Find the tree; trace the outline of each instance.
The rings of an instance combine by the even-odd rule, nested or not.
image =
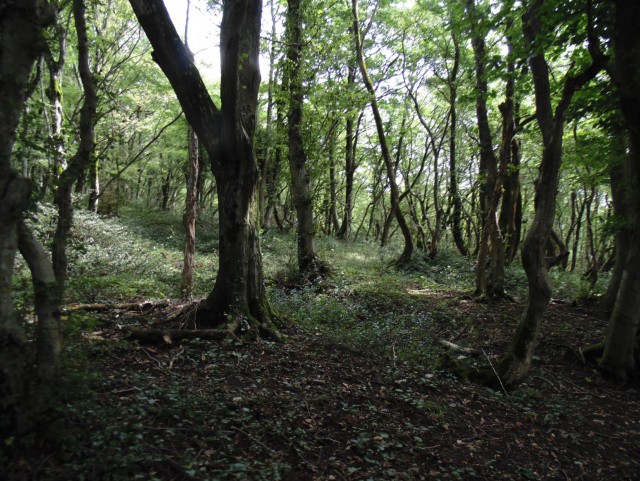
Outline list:
[[[501,166],[499,173],[497,159],[493,149],[492,135],[489,121],[487,101],[489,95],[487,73],[487,57],[484,32],[487,24],[485,13],[476,7],[475,0],[467,0],[466,6],[471,26],[472,48],[473,46],[476,81],[476,106],[480,151],[480,218],[482,225],[482,234],[478,252],[476,271],[476,289],[475,294],[479,296],[504,297],[504,243],[498,223],[497,212],[502,190],[502,178],[506,167],[507,155],[511,146],[511,134],[505,136]],[[512,128],[510,120],[505,125],[503,131]],[[487,273],[487,258],[490,258],[491,268]]]
[[[181,294],[184,299],[190,299],[193,291],[193,280],[195,268],[194,261],[196,238],[196,227],[199,171],[200,164],[199,153],[199,144],[197,135],[190,126],[188,129],[188,156],[186,182],[187,184],[185,204],[185,211],[183,215],[183,224],[185,231],[185,240],[183,260],[183,267],[180,288]],[[185,28],[185,48],[188,52],[192,63],[194,58],[188,44],[189,15],[190,11],[190,0],[187,0],[187,4]]]
[[[92,156],[95,144],[94,135],[94,118],[96,114],[98,99],[96,86],[89,62],[89,47],[84,0],[73,0],[73,13],[78,39],[78,68],[84,92],[84,99],[80,115],[80,139],[77,150],[60,176],[55,193],[55,202],[58,208],[58,218],[52,246],[52,258],[53,268],[58,285],[57,294],[61,302],[64,295],[64,288],[67,275],[67,257],[66,250],[73,219],[72,189],[74,184],[84,174]]]
[[[563,133],[566,116],[574,94],[595,76],[603,67],[602,61],[593,61],[578,72],[569,71],[564,78],[561,95],[554,112],[552,105],[552,93],[549,68],[542,45],[543,25],[546,29],[553,25],[548,18],[543,23],[542,12],[546,0],[532,0],[527,6],[522,20],[525,41],[530,54],[529,63],[534,85],[536,117],[542,138],[542,155],[535,187],[535,213],[532,225],[526,236],[522,250],[522,261],[528,282],[528,295],[526,307],[518,326],[509,351],[500,363],[498,371],[504,386],[508,388],[517,385],[529,370],[537,340],[541,319],[550,301],[552,292],[547,270],[545,251],[552,229],[554,219],[560,167],[562,160]]]
[[[449,127],[450,131],[449,144],[449,173],[450,177],[449,188],[450,203],[452,208],[452,233],[456,247],[462,256],[468,256],[468,250],[463,237],[461,228],[462,212],[462,202],[459,190],[457,159],[456,155],[457,113],[456,105],[457,103],[458,88],[457,84],[460,61],[460,46],[456,33],[452,31],[451,36],[454,49],[454,62],[448,79],[450,112],[450,122]]]
[[[300,0],[288,0],[288,7],[286,21],[287,59],[287,73],[289,101],[287,117],[288,125],[288,156],[291,179],[291,189],[293,201],[297,216],[297,229],[296,233],[297,241],[298,266],[301,273],[305,274],[312,273],[318,269],[319,263],[315,241],[313,214],[313,202],[305,149],[303,144],[302,129],[303,102],[304,98],[302,79],[302,56],[304,43],[302,31],[303,25],[302,9]]]
[[[616,1],[614,32],[613,38],[615,51],[614,63],[608,65],[608,71],[617,87],[621,110],[629,136],[629,153],[626,163],[626,174],[631,194],[630,210],[634,212],[630,244],[615,303],[611,316],[602,359],[600,364],[604,372],[621,381],[625,381],[636,368],[637,344],[638,329],[640,325],[640,214],[640,189],[640,93],[637,88],[637,81],[640,70],[640,38],[637,27],[640,17],[640,5],[636,2]],[[592,52],[595,61],[605,62],[606,58],[594,48]]]
[[[253,146],[253,138],[256,128],[257,98],[260,76],[258,63],[260,26],[262,5],[260,0],[224,0],[220,34],[221,62],[221,109],[216,106],[209,95],[199,73],[177,33],[161,0],[130,0],[132,7],[154,50],[153,57],[169,80],[190,124],[208,153],[218,189],[219,211],[219,269],[213,290],[196,308],[195,318],[198,325],[211,327],[223,325],[235,335],[255,335],[258,329],[263,335],[280,338],[273,328],[271,311],[265,295],[259,237],[259,208],[258,204],[259,170]]]
[[[3,415],[0,419],[0,427],[9,430],[25,428],[23,414],[26,409],[24,404],[25,385],[27,381],[24,332],[13,310],[12,279],[15,257],[18,247],[29,262],[36,287],[35,305],[38,315],[48,316],[38,328],[50,327],[49,321],[53,321],[53,338],[40,338],[41,343],[47,343],[45,356],[42,344],[38,344],[39,362],[51,362],[51,366],[44,366],[43,373],[51,374],[56,370],[59,345],[54,346],[52,342],[59,342],[56,319],[58,311],[56,304],[43,305],[51,300],[46,296],[51,286],[51,267],[42,249],[33,238],[24,221],[24,212],[29,202],[31,187],[29,180],[21,176],[12,169],[11,160],[18,125],[24,106],[29,78],[35,61],[46,49],[42,30],[54,20],[54,10],[47,0],[29,0],[19,3],[4,4],[0,9],[0,100],[0,223],[2,227],[0,231],[0,397],[3,403]]]
[[[404,239],[404,247],[402,253],[396,262],[399,266],[410,262],[414,247],[412,236],[410,230],[400,206],[400,194],[396,179],[396,169],[390,151],[387,138],[374,87],[372,82],[368,74],[363,48],[360,30],[360,22],[358,12],[358,0],[352,0],[353,32],[357,57],[361,75],[367,91],[369,95],[369,101],[374,118],[381,152],[386,171],[390,189],[391,211],[390,216],[394,216],[398,223]]]
[[[357,130],[354,131],[354,115],[350,108],[346,115],[345,124],[345,165],[344,169],[345,175],[345,191],[344,212],[342,222],[337,233],[338,238],[344,240],[348,239],[350,235],[352,227],[353,205],[354,201],[353,197],[354,179],[358,165],[355,158],[357,139]],[[355,61],[350,59],[348,65],[347,83],[346,87],[348,93],[354,89],[356,69]]]

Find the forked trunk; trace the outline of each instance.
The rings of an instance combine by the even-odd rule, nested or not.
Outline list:
[[[594,77],[602,68],[602,63],[594,62],[576,77],[566,76],[564,83],[561,98],[554,112],[551,101],[550,75],[548,65],[543,53],[539,52],[529,57],[529,64],[533,78],[536,104],[536,116],[543,140],[543,152],[535,192],[535,213],[532,225],[525,239],[522,250],[522,261],[528,282],[528,295],[527,304],[514,336],[510,350],[500,363],[498,371],[504,387],[511,388],[518,384],[529,370],[537,340],[541,320],[551,299],[552,291],[545,256],[545,251],[555,217],[555,208],[562,154],[563,130],[567,111],[574,93]],[[527,45],[530,49],[534,45],[541,31],[542,25],[539,15],[544,0],[535,0],[523,18],[523,28]]]
[[[238,184],[235,176],[219,175],[217,179],[219,198],[220,239],[219,248],[219,269],[214,288],[205,301],[198,306],[196,316],[198,327],[218,327],[223,325],[236,334],[242,335],[258,322],[263,334],[270,335],[272,314],[265,296],[261,254],[259,242],[258,187],[257,181]],[[238,159],[240,165],[245,163]]]
[[[154,49],[153,56],[171,83],[189,122],[207,151],[218,188],[220,255],[218,275],[212,292],[196,309],[195,324],[202,326],[226,326],[231,333],[237,335],[255,336],[258,329],[262,335],[277,339],[278,335],[271,326],[271,314],[265,294],[259,240],[259,168],[253,147],[257,110],[257,96],[260,82],[259,57],[259,39],[261,16],[261,0],[236,1],[223,0],[223,15],[220,33],[221,59],[221,111],[212,101],[197,69],[191,60],[172,23],[162,0],[129,0]]]

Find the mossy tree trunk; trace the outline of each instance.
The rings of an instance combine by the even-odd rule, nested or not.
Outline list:
[[[50,48],[45,51],[45,59],[49,75],[49,84],[46,91],[50,105],[49,140],[50,153],[53,160],[48,175],[51,183],[55,185],[61,172],[67,167],[67,161],[65,157],[65,144],[63,130],[62,81],[67,49],[67,27],[61,19],[62,13],[60,6],[56,13],[53,31],[58,42],[57,58],[54,58],[54,54]]]
[[[98,101],[96,85],[91,71],[89,57],[89,44],[86,21],[86,8],[83,0],[73,0],[73,12],[78,40],[78,68],[84,92],[84,99],[80,114],[80,139],[77,151],[68,163],[67,167],[60,175],[54,199],[58,209],[58,218],[52,246],[52,257],[53,269],[58,283],[57,294],[61,303],[64,293],[68,265],[66,250],[73,219],[72,189],[74,184],[85,172],[94,151],[94,119],[96,114]]]
[[[257,118],[257,98],[260,81],[259,58],[260,28],[262,5],[260,0],[224,0],[220,37],[221,61],[221,108],[216,107],[208,93],[199,73],[189,56],[172,23],[162,0],[129,0],[154,49],[153,56],[169,80],[189,122],[208,154],[217,185],[219,205],[219,270],[212,292],[196,309],[195,318],[197,325],[205,327],[223,326],[236,335],[254,336],[258,330],[268,337],[278,337],[272,326],[272,315],[265,294],[259,238],[259,168],[253,144]]]

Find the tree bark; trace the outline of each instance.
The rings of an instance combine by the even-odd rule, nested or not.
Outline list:
[[[67,168],[67,164],[65,156],[65,147],[64,136],[62,132],[63,115],[62,98],[62,77],[66,58],[67,34],[67,30],[65,26],[61,24],[60,19],[61,10],[57,9],[54,29],[58,42],[58,55],[56,59],[50,48],[45,54],[46,63],[49,73],[49,85],[47,89],[47,96],[50,104],[49,107],[51,114],[49,129],[49,141],[53,159],[51,170],[48,174],[52,183],[55,185],[61,172]]]
[[[43,247],[23,221],[18,225],[18,246],[21,254],[27,263],[31,273],[34,291],[34,305],[38,322],[37,326],[36,341],[37,350],[36,357],[36,362],[39,380],[52,381],[59,372],[59,359],[62,347],[59,304],[56,295],[56,281],[51,262]]]
[[[471,24],[471,40],[474,53],[474,59],[476,83],[476,109],[480,149],[480,160],[479,173],[481,186],[479,190],[480,216],[481,221],[484,222],[488,214],[488,205],[492,196],[497,174],[497,160],[493,150],[493,145],[491,131],[488,116],[487,100],[488,96],[488,85],[486,69],[486,49],[484,37],[479,28],[484,25],[484,18],[480,18],[476,9],[475,0],[466,0],[466,6]]]
[[[502,179],[498,172],[497,159],[493,150],[492,136],[488,116],[487,100],[488,96],[488,83],[486,75],[486,49],[484,37],[479,29],[485,26],[486,20],[483,16],[478,14],[474,0],[467,0],[466,6],[471,24],[471,32],[476,78],[476,109],[480,147],[480,218],[483,226],[476,267],[476,288],[475,292],[476,296],[504,297],[504,255],[503,240],[498,223],[497,211],[502,193]],[[511,145],[510,140],[503,138],[507,143],[503,145],[501,162],[506,163],[508,158],[506,154]],[[492,268],[487,272],[487,258]]]
[[[353,32],[355,43],[358,62],[365,87],[370,97],[369,101],[375,121],[381,151],[385,166],[390,189],[391,207],[391,212],[395,217],[397,221],[404,238],[404,247],[402,253],[396,261],[397,265],[401,266],[406,264],[410,261],[414,247],[412,236],[408,224],[400,207],[399,192],[398,186],[396,180],[396,173],[389,149],[386,135],[374,88],[368,73],[365,61],[360,30],[358,12],[358,0],[352,0]]]
[[[628,180],[632,195],[630,206],[634,216],[630,246],[615,303],[610,319],[601,366],[604,372],[621,381],[625,381],[637,368],[636,358],[638,347],[637,337],[640,324],[640,213],[640,157],[640,93],[637,87],[637,77],[640,70],[640,37],[637,26],[640,21],[640,3],[617,0],[616,8],[614,35],[615,57],[614,63],[610,71],[613,75],[618,91],[621,109],[629,135],[629,161]]]
[[[196,224],[198,204],[198,185],[200,161],[199,156],[199,145],[198,138],[194,130],[189,125],[188,130],[188,156],[186,182],[186,187],[185,210],[183,214],[183,225],[185,232],[185,240],[183,252],[183,267],[181,276],[180,291],[183,299],[191,299],[193,292],[194,283],[195,263],[194,259],[196,243]],[[190,5],[190,0],[188,0],[187,5],[185,27],[185,49],[188,51],[191,61],[195,60],[193,54],[189,48],[188,41],[188,36]]]
[[[80,115],[80,142],[77,150],[60,176],[55,195],[55,202],[58,208],[58,218],[52,246],[52,258],[53,268],[58,284],[57,289],[58,301],[62,302],[64,294],[68,264],[66,251],[69,233],[72,227],[73,217],[72,191],[73,185],[85,171],[86,167],[89,163],[94,149],[94,121],[98,102],[96,86],[89,62],[89,44],[87,32],[86,17],[84,0],[73,0],[73,12],[78,40],[78,67],[84,92],[84,100]]]
[[[630,170],[629,159],[625,151],[628,145],[627,140],[622,138],[623,136],[617,133],[619,153],[618,157],[610,168],[610,183],[613,206],[613,214],[616,220],[615,245],[615,262],[607,289],[600,301],[601,306],[608,312],[612,312],[620,285],[631,243],[633,218],[630,208],[633,198],[629,195],[632,191],[628,183],[630,176]]]
[[[98,213],[99,200],[101,195],[99,168],[99,159],[95,157],[91,159],[88,167],[89,191],[87,209],[91,212]]]
[[[355,160],[357,137],[357,128],[354,132],[354,120],[352,112],[347,112],[346,116],[345,127],[345,199],[343,219],[337,235],[339,239],[345,240],[349,238],[351,232],[353,208],[353,189],[355,172],[357,168],[357,164]],[[355,84],[355,78],[356,68],[355,61],[350,61],[348,66],[347,83],[347,90],[351,92]]]
[[[267,99],[266,138],[265,158],[261,170],[260,192],[261,218],[261,224],[263,228],[267,229],[272,227],[276,202],[277,184],[281,158],[281,149],[279,141],[279,137],[282,125],[282,102],[277,95],[274,95],[276,66],[277,45],[276,38],[277,32],[276,27],[277,21],[275,5],[277,0],[270,0],[271,26],[271,46],[269,56],[269,73]],[[274,129],[273,113],[274,105],[276,109],[276,122]]]
[[[0,102],[0,226],[0,314],[0,398],[3,404],[3,414],[0,418],[0,431],[9,432],[23,428],[25,373],[26,366],[23,348],[26,341],[22,328],[13,310],[12,281],[15,257],[18,247],[18,230],[23,218],[23,213],[28,204],[31,191],[30,182],[12,170],[11,157],[21,114],[23,110],[30,73],[36,60],[46,49],[42,30],[54,19],[54,10],[46,0],[25,0],[4,5],[0,17]]]
[[[555,208],[562,154],[562,143],[564,126],[567,112],[573,95],[603,68],[602,62],[594,62],[576,76],[567,75],[562,86],[562,93],[554,113],[553,109],[549,68],[543,52],[539,46],[534,47],[540,36],[542,27],[540,10],[545,0],[533,0],[523,17],[523,27],[526,44],[531,53],[529,64],[533,79],[537,121],[542,135],[543,145],[542,157],[535,189],[535,212],[532,225],[526,236],[522,250],[522,261],[528,282],[528,295],[527,304],[507,354],[501,361],[498,369],[503,383],[507,388],[516,386],[529,371],[538,336],[540,322],[551,299],[552,291],[547,269],[545,250],[555,217]]]
[[[335,130],[333,127],[329,135],[329,144],[328,149],[330,182],[329,191],[330,198],[329,201],[329,217],[331,230],[330,233],[337,234],[340,229],[340,224],[337,212],[337,184],[335,158]]]
[[[571,262],[569,266],[569,272],[574,272],[576,267],[580,237],[582,222],[583,215],[586,203],[586,197],[583,197],[580,203],[580,207],[578,210],[575,226],[575,233],[572,247],[571,258]],[[572,202],[577,202],[577,193],[575,196],[575,200],[572,193]]]
[[[257,330],[267,337],[278,337],[272,326],[272,315],[265,293],[259,237],[259,169],[253,146],[257,117],[257,98],[260,81],[259,54],[261,0],[224,0],[220,38],[221,58],[221,111],[217,108],[210,97],[197,69],[191,60],[172,23],[162,0],[129,0],[154,49],[153,56],[171,83],[189,122],[207,151],[217,184],[219,204],[219,269],[214,288],[206,299],[198,305],[195,316],[198,326],[213,327],[223,325],[236,334],[249,337],[255,336]]]
[[[450,123],[449,128],[450,132],[449,143],[449,172],[450,176],[449,189],[450,200],[452,209],[452,233],[456,247],[462,256],[468,256],[468,250],[463,237],[461,225],[462,213],[462,202],[458,187],[458,179],[456,151],[457,139],[457,79],[459,70],[460,58],[460,46],[456,34],[452,32],[452,40],[454,47],[454,62],[448,79],[450,112]]]
[[[307,159],[302,137],[303,93],[302,86],[302,55],[303,49],[302,26],[302,16],[300,0],[288,0],[286,28],[289,92],[289,105],[287,117],[288,123],[288,157],[290,170],[293,201],[297,216],[297,229],[296,233],[297,243],[298,266],[300,273],[310,273],[318,269],[318,261],[313,218],[313,201],[311,189],[311,182],[307,166]]]
[[[521,153],[520,140],[516,137],[517,127],[517,122],[514,115],[516,98],[515,85],[515,69],[514,62],[510,57],[507,61],[507,76],[505,101],[500,108],[502,119],[501,163],[504,157],[506,164],[506,170],[503,175],[502,201],[499,219],[499,228],[504,240],[504,260],[508,265],[515,257],[520,243],[522,218],[522,198],[520,186],[520,167]],[[511,38],[507,34],[508,55],[511,56],[513,48]],[[507,29],[511,29],[511,22],[508,22]]]
[[[192,128],[188,128],[188,149],[187,184],[185,204],[185,211],[183,215],[183,224],[185,231],[185,242],[183,252],[183,265],[180,288],[181,295],[183,299],[191,299],[193,292],[193,282],[195,270],[196,225],[198,201],[199,155],[198,138]]]

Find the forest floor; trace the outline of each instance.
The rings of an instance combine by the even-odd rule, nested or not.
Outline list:
[[[471,296],[472,262],[444,251],[435,262],[425,261],[402,273],[387,266],[394,252],[384,252],[374,244],[321,241],[321,253],[332,265],[331,275],[307,286],[292,286],[283,267],[291,264],[291,237],[266,235],[263,242],[270,301],[276,312],[287,314],[286,343],[191,340],[153,346],[128,340],[126,327],[168,327],[168,320],[181,306],[177,302],[146,304],[134,309],[78,310],[68,313],[65,353],[66,375],[60,387],[61,401],[51,414],[48,434],[3,441],[14,446],[9,457],[0,454],[0,479],[5,480],[329,480],[517,479],[598,480],[640,479],[640,385],[614,385],[582,361],[578,348],[603,340],[607,320],[594,300],[573,301],[581,290],[566,287],[583,282],[577,277],[553,274],[555,298],[545,315],[532,371],[519,388],[507,394],[461,379],[437,367],[444,354],[454,355],[470,366],[485,367],[495,364],[507,348],[523,308],[523,274],[516,267],[508,272],[507,285],[516,296],[515,302],[480,302]],[[84,239],[73,272],[70,303],[118,302],[171,297],[169,290],[180,272],[166,269],[181,258],[180,243],[164,223],[145,238],[130,239],[130,228],[93,218],[77,219],[77,237]],[[203,294],[210,287],[216,263],[201,253],[199,271],[210,277],[200,279]],[[462,355],[440,344],[443,339],[474,352]],[[155,253],[156,258],[130,256],[125,251]],[[203,245],[215,252],[215,239]],[[156,247],[161,236],[166,247]]]
[[[85,398],[67,405],[61,415],[69,439],[45,454],[21,456],[12,470],[17,479],[67,480],[72,479],[346,480],[497,479],[640,479],[640,400],[637,387],[616,387],[580,361],[575,348],[601,339],[605,324],[590,306],[553,303],[545,320],[538,356],[530,376],[517,391],[507,394],[475,385],[441,371],[425,371],[421,366],[335,343],[319,332],[292,328],[285,344],[199,341],[159,346],[142,346],[124,339],[123,325],[161,325],[171,307],[143,312],[107,312],[101,330],[82,334],[70,347],[82,351],[92,372]],[[504,352],[521,306],[517,304],[482,304],[456,293],[422,293],[406,289],[420,298],[412,307],[429,312],[434,302],[445,300],[454,316],[462,309],[474,317],[477,328],[452,331],[450,321],[431,325],[430,335],[479,349],[478,364],[495,361],[495,353]]]

